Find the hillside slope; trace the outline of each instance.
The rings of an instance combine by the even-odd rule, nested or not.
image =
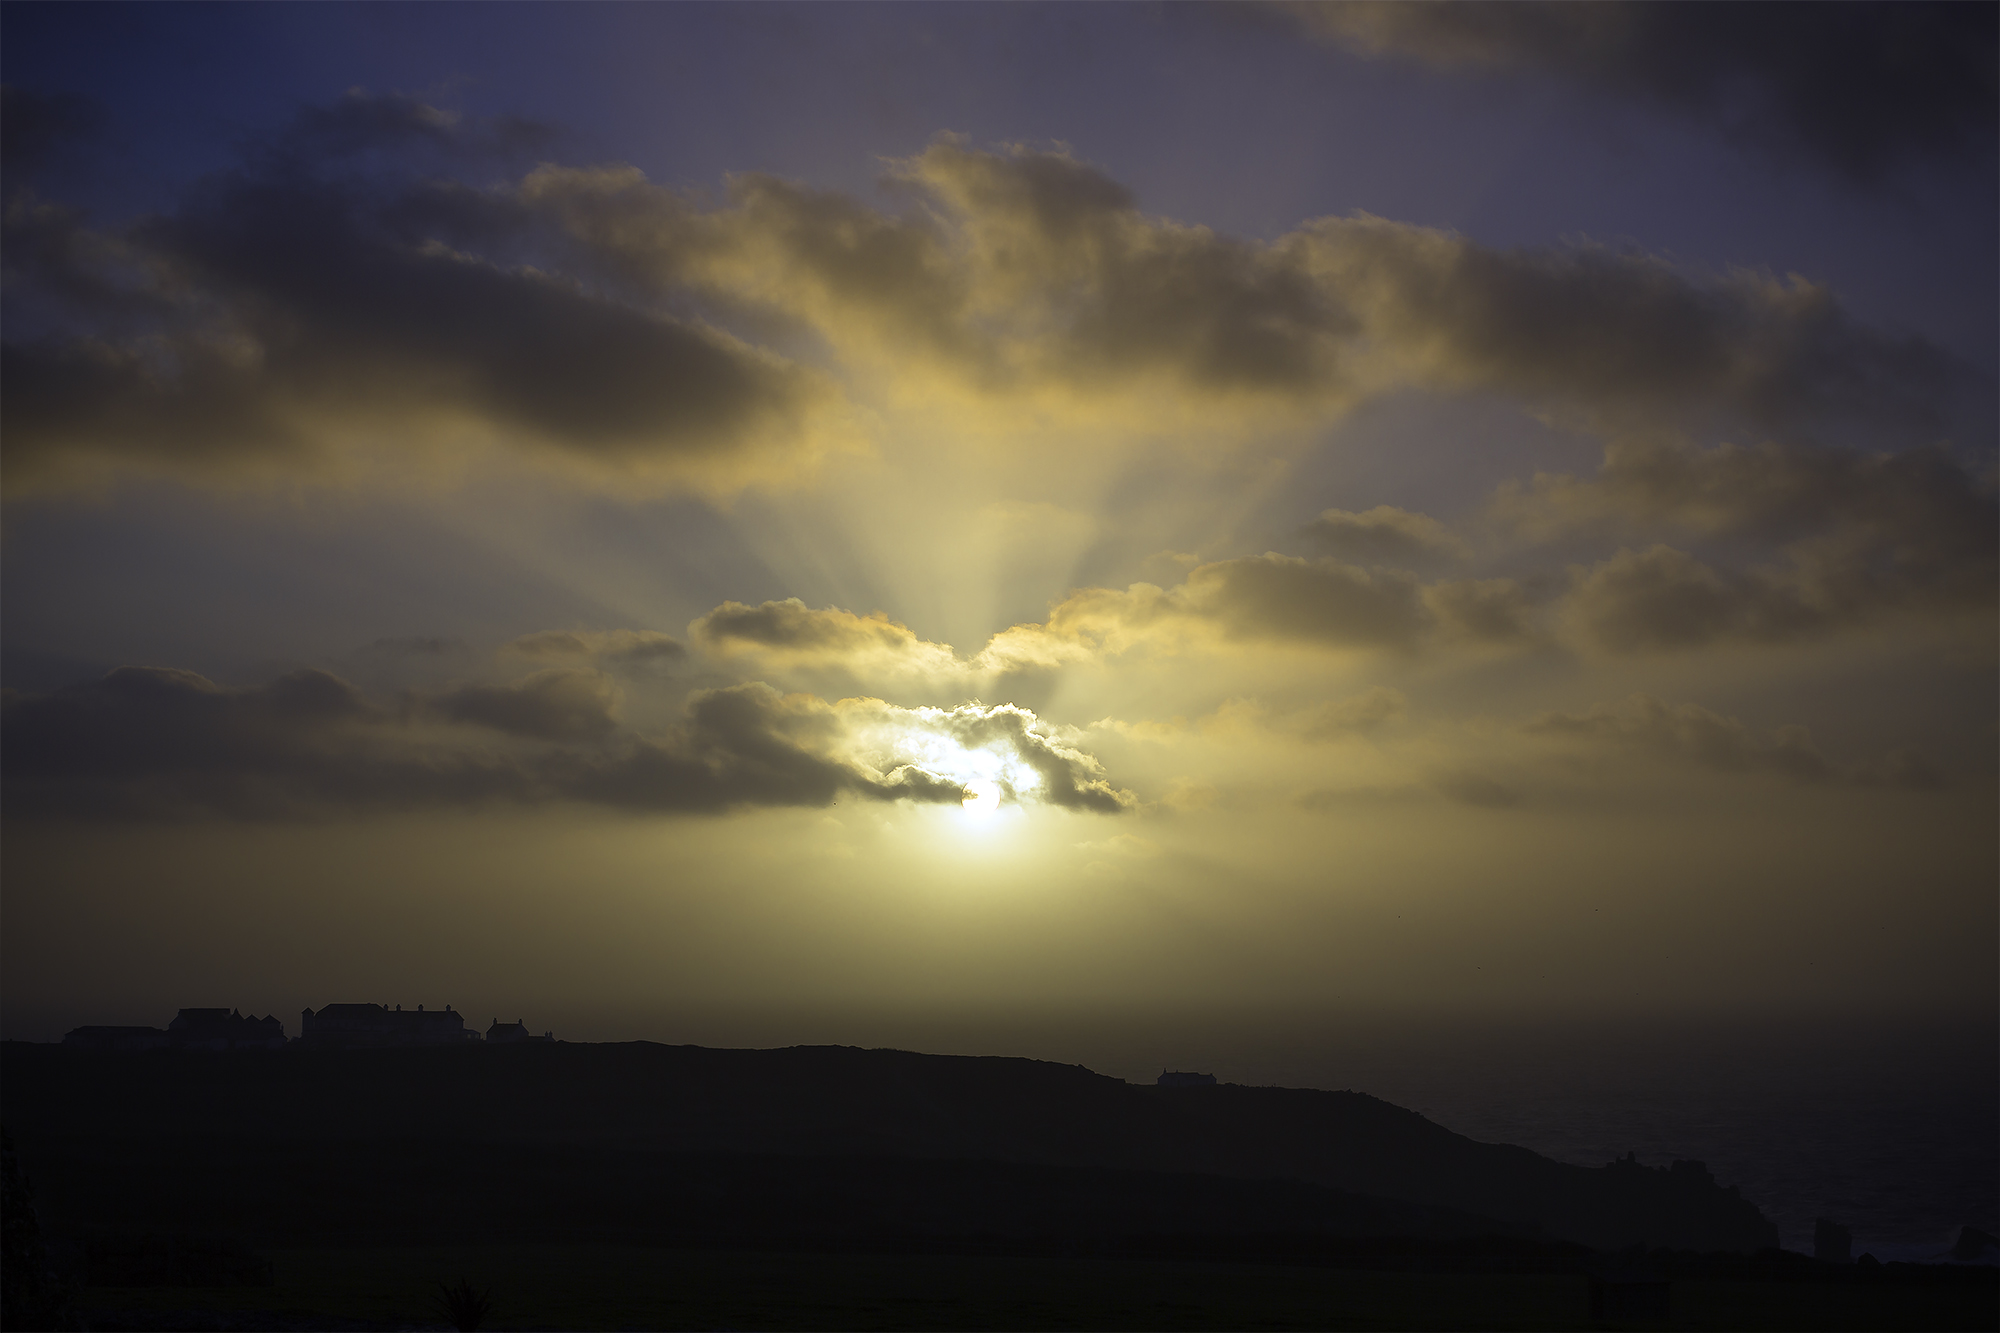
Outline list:
[[[1505,1229],[1594,1246],[1748,1251],[1776,1245],[1776,1232],[1756,1208],[1691,1164],[1661,1171],[1623,1162],[1593,1169],[1555,1162],[1522,1148],[1478,1143],[1363,1093],[1233,1086],[1160,1088],[1132,1085],[1079,1068],[1029,1060],[819,1047],[748,1051],[633,1043],[365,1051],[289,1050],[221,1057],[154,1053],[114,1057],[11,1042],[1,1051],[0,1114],[20,1142],[119,1144],[199,1140],[279,1147],[395,1140],[456,1143],[503,1160],[508,1146],[656,1153],[989,1161],[1099,1171],[1190,1173],[1236,1179],[1304,1182],[1327,1189],[1498,1220]]]

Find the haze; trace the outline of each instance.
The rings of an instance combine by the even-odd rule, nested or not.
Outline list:
[[[295,1014],[334,1001],[449,1004],[579,1039],[886,1044],[1080,1058],[1137,1078],[1178,1024],[1280,1031],[1379,1020],[1991,1016],[1995,971],[1995,205],[1992,7],[1741,7],[77,7],[6,7],[5,1035],[49,1041],[79,1023],[160,1023],[185,1004]]]

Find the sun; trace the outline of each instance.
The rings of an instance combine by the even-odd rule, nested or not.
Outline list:
[[[965,784],[962,808],[967,814],[983,817],[993,815],[999,808],[1001,790],[998,783],[985,779],[973,779]]]

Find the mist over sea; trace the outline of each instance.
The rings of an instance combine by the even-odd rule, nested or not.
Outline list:
[[[1562,1161],[1594,1167],[1631,1152],[1645,1165],[1702,1160],[1722,1185],[1735,1185],[1777,1225],[1784,1247],[1810,1254],[1814,1220],[1823,1215],[1851,1227],[1855,1250],[1885,1261],[1933,1259],[1951,1245],[1962,1225],[2000,1232],[2000,1027],[1991,1022],[1926,1019],[1651,1019],[1529,1021],[1302,1016],[1294,1013],[1024,1017],[1019,1022],[834,1018],[806,1024],[776,1021],[670,1038],[714,1045],[858,1044],[946,1053],[1016,1055],[1076,1064],[1135,1082],[1151,1082],[1163,1067],[1213,1073],[1227,1083],[1358,1090],[1410,1109],[1478,1141],[1518,1144]]]
[[[1720,1183],[1737,1186],[1777,1225],[1785,1248],[1811,1253],[1813,1221],[1823,1215],[1852,1227],[1855,1249],[1883,1259],[1930,1259],[1951,1244],[1961,1226],[2000,1230],[2000,1032],[1991,1025],[1904,1021],[1846,1025],[1798,1023],[1689,1025],[1658,1021],[1549,1029],[1412,1025],[1393,1033],[1328,1033],[1318,1051],[1264,1051],[1236,1081],[1353,1088],[1410,1108],[1472,1139],[1519,1144],[1561,1161],[1597,1166],[1630,1151],[1649,1166],[1685,1158],[1705,1161]]]

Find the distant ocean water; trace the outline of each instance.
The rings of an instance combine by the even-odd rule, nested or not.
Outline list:
[[[1331,1037],[1308,1051],[1266,1049],[1256,1075],[1235,1080],[1360,1090],[1404,1106],[1475,1140],[1519,1144],[1562,1161],[1596,1166],[1631,1151],[1646,1164],[1702,1159],[1723,1185],[1735,1185],[1777,1225],[1785,1248],[1811,1253],[1814,1220],[1823,1215],[1852,1228],[1856,1255],[1867,1251],[1884,1261],[1930,1259],[1947,1249],[1965,1224],[2000,1235],[2000,1031],[1991,1026],[1885,1023],[1841,1029],[1800,1025],[1758,1027],[1612,1026],[1564,1031],[1408,1029],[1392,1035]]]

